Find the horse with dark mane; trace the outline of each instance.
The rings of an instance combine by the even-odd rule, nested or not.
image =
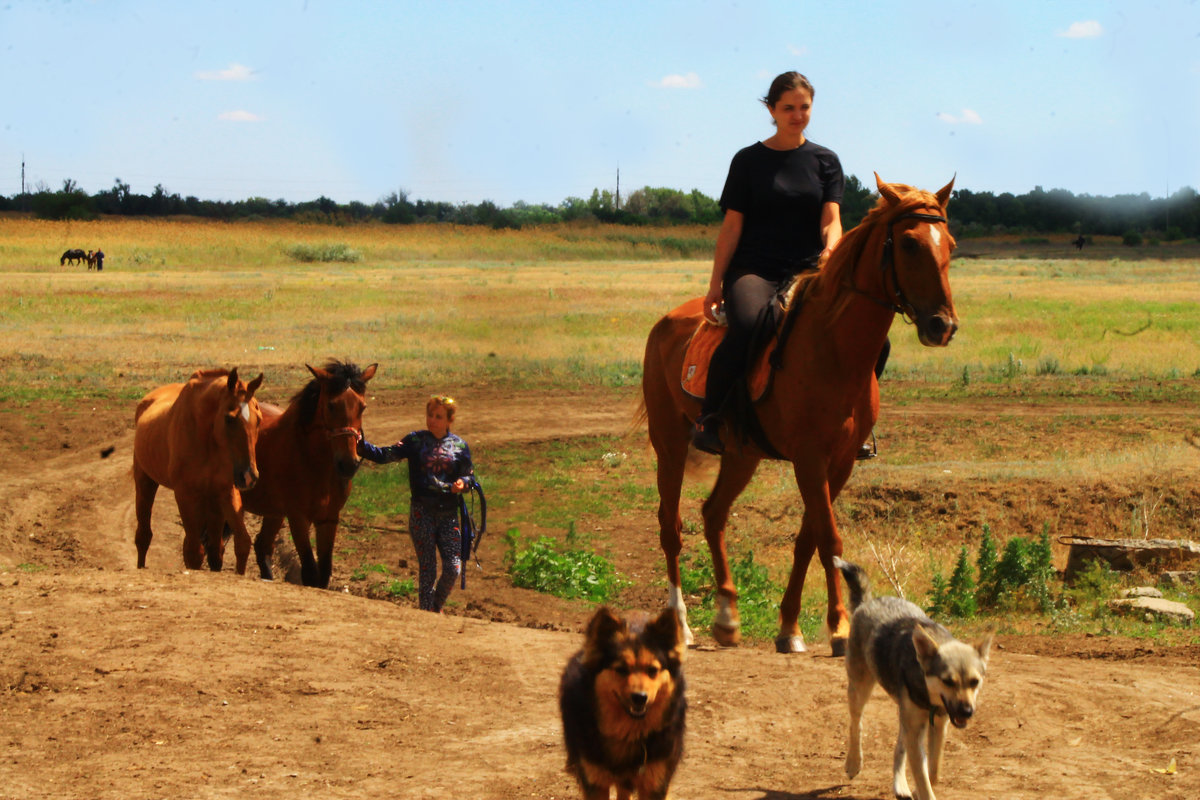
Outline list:
[[[746,432],[743,441],[726,444],[715,486],[702,507],[705,537],[712,555],[718,607],[712,631],[719,644],[736,645],[740,639],[737,591],[728,564],[724,530],[730,509],[764,457],[790,461],[804,505],[790,576],[781,604],[777,651],[798,653],[806,648],[798,624],[804,580],[814,552],[824,568],[828,595],[827,621],[835,654],[843,653],[850,626],[833,557],[843,552],[831,505],[851,475],[858,450],[873,430],[879,411],[879,393],[874,367],[897,312],[914,324],[922,345],[946,346],[958,326],[947,273],[954,244],[944,212],[954,181],[935,194],[898,184],[886,184],[876,176],[880,200],[864,221],[843,237],[820,270],[795,279],[769,358],[775,369],[763,392],[742,419],[726,419],[729,429]],[[644,358],[643,401],[651,442],[657,456],[660,542],[666,558],[670,606],[678,611],[687,640],[691,641],[678,567],[682,541],[679,503],[692,426],[701,406],[696,393],[685,391],[682,378],[690,377],[688,345],[697,334],[718,335],[704,319],[699,297],[666,314],[650,331]]]
[[[262,417],[254,395],[264,379],[261,374],[248,384],[239,380],[236,368],[197,370],[186,383],[165,385],[148,393],[138,404],[135,414],[134,466],[137,566],[143,569],[152,537],[151,514],[159,485],[173,490],[184,530],[183,559],[188,569],[199,569],[206,555],[211,570],[221,570],[226,530],[234,532],[238,574],[245,572],[251,544],[243,518],[240,492],[253,486],[259,475],[255,457],[255,446]]]
[[[60,259],[60,266],[65,265],[69,262],[72,264],[83,263],[87,262],[88,258],[88,254],[82,249],[69,249],[63,253]]]
[[[362,415],[366,407],[364,396],[366,384],[376,373],[376,363],[362,370],[353,363],[332,360],[319,369],[306,365],[313,377],[283,411],[274,406],[263,405],[264,417],[258,444],[261,477],[254,489],[243,494],[245,509],[263,518],[261,529],[253,544],[262,580],[272,580],[272,559],[276,537],[286,517],[301,566],[303,584],[327,589],[331,577],[333,549],[341,511],[352,489],[351,481],[360,463],[356,447],[362,436]],[[315,526],[317,553],[315,560],[309,533]]]

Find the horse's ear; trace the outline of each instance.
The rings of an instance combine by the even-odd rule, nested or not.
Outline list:
[[[320,380],[328,380],[332,377],[328,372],[323,369],[315,368],[310,365],[305,364],[306,367],[314,377]]]
[[[900,197],[898,193],[893,189],[891,185],[883,182],[877,172],[874,175],[876,179],[878,190],[881,196],[885,198],[890,205],[894,205],[899,201]]]
[[[945,209],[951,194],[956,178],[956,174],[952,178],[950,182],[936,193],[937,198],[940,206]]]
[[[364,382],[369,381],[375,374],[378,367],[378,363],[373,363],[361,372],[361,377]]]
[[[235,393],[238,380],[237,367],[234,367],[229,371],[227,379],[227,390],[231,395]]]
[[[262,384],[264,377],[263,373],[261,373],[247,385],[247,401],[251,398]]]

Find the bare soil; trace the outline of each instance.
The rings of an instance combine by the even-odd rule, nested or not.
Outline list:
[[[513,588],[501,570],[503,543],[493,534],[446,616],[366,597],[338,562],[332,592],[182,568],[178,520],[170,491],[160,491],[147,570],[134,569],[131,406],[2,414],[0,424],[0,718],[0,798],[368,797],[559,798],[579,796],[565,772],[555,694],[561,668],[578,645],[590,607]],[[950,733],[940,793],[944,797],[1084,798],[1196,798],[1200,792],[1200,645],[1096,636],[1030,635],[1000,635],[978,715],[967,730]],[[718,650],[703,634],[687,660],[690,709],[686,755],[674,785],[674,796],[780,800],[804,798],[888,798],[896,713],[881,691],[867,709],[864,770],[851,784],[842,773],[845,727],[843,664],[818,640],[806,655],[780,656],[764,644]],[[952,544],[965,528],[1004,518],[1035,532],[1050,513],[1059,533],[1111,534],[1140,502],[1153,504],[1155,536],[1196,536],[1197,485],[1195,463],[1169,463],[1153,475],[1118,464],[1088,479],[1026,480],[1017,475],[980,481],[963,452],[980,443],[979,420],[1024,412],[983,403],[884,410],[891,432],[952,466],[936,478],[895,469],[884,482],[860,467],[841,502],[859,520],[908,519]],[[633,395],[532,394],[475,390],[461,431],[478,451],[496,441],[537,441],[622,432],[632,417]],[[1083,430],[998,425],[985,434],[998,448],[1056,448],[1070,435],[1073,453],[1115,451],[1127,445],[1131,425],[1142,440],[1178,439],[1195,409],[1125,405],[1077,410]],[[645,580],[622,596],[622,604],[655,607],[663,601],[654,521],[614,509],[605,535],[629,541],[618,567]],[[421,395],[395,393],[374,399],[367,430],[402,434]],[[412,559],[405,535],[380,536],[371,557],[389,565]],[[762,500],[741,510],[748,515],[777,513]],[[505,509],[493,508],[493,530],[503,530]]]

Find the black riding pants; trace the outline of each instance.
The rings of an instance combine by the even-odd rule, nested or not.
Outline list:
[[[714,351],[711,357],[706,384],[706,394],[701,411],[702,416],[719,412],[724,404],[729,390],[742,376],[747,366],[752,338],[760,318],[768,313],[771,301],[779,289],[779,283],[753,274],[745,274],[726,281],[724,288],[724,307],[728,328],[724,338]]]
[[[760,318],[770,313],[771,301],[783,284],[752,274],[746,274],[727,281],[724,287],[724,307],[728,328],[725,336],[711,356],[706,383],[706,395],[702,404],[701,417],[721,412],[729,391],[743,375],[753,354],[749,352]],[[890,340],[885,340],[874,370],[877,378],[881,376],[890,353]]]

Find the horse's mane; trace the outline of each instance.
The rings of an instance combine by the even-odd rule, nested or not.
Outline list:
[[[918,208],[932,207],[941,208],[940,203],[932,193],[902,184],[890,184],[901,196],[899,202],[891,206],[881,195],[863,220],[841,238],[820,270],[798,275],[784,292],[785,308],[790,312],[803,306],[806,297],[828,293],[833,299],[845,288],[850,287],[854,269],[863,256],[872,233],[878,225],[886,223],[890,219]],[[832,305],[832,315],[836,317],[844,308],[844,302]]]
[[[196,370],[190,378],[201,380],[224,376],[229,374],[229,369],[219,368],[201,368]]]
[[[332,359],[323,364],[322,369],[331,375],[332,379],[329,383],[330,395],[339,395],[349,387],[360,394],[365,393],[366,383],[362,376],[362,370],[355,364],[349,361],[343,362]],[[321,393],[321,382],[314,377],[292,398],[291,403],[298,406],[301,424],[307,425],[313,420]]]

